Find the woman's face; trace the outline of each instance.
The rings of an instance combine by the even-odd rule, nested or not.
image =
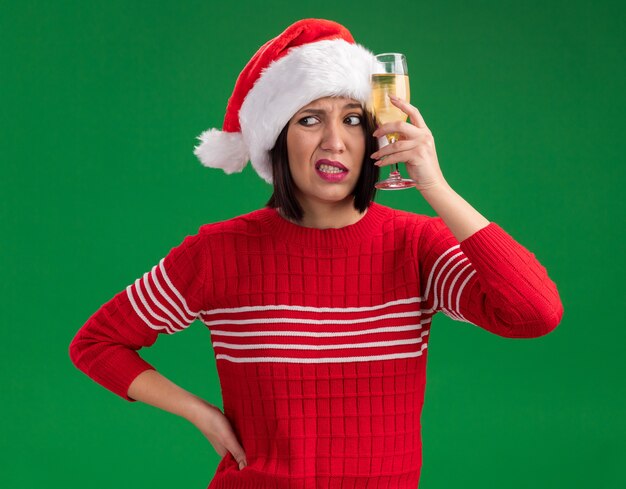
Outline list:
[[[359,177],[364,159],[366,137],[363,130],[363,109],[359,102],[350,98],[326,97],[315,100],[298,111],[288,123],[287,144],[289,167],[296,186],[295,193],[304,208],[309,203],[336,203],[353,198],[351,194]]]

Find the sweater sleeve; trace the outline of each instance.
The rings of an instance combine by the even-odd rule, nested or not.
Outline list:
[[[547,272],[532,253],[518,243],[498,225],[492,222],[459,243],[442,219],[436,216],[424,224],[418,243],[422,304],[427,313],[443,312],[453,319],[471,323],[500,336],[514,338],[530,338],[542,336],[553,330],[560,323],[563,313],[563,308],[556,285],[548,276]]]
[[[198,234],[185,237],[182,243],[175,247],[151,269],[99,308],[78,331],[69,346],[69,355],[75,366],[95,381],[124,399],[134,402],[127,394],[130,384],[143,371],[155,368],[139,356],[136,350],[153,345],[159,334],[172,334],[186,329],[198,316],[202,309],[205,277],[203,234]]]

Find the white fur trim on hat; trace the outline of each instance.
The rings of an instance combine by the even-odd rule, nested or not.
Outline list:
[[[223,169],[225,173],[230,174],[236,172],[241,172],[248,162],[249,158],[248,150],[245,144],[241,133],[229,132],[224,132],[217,129],[209,129],[200,134],[197,138],[202,142],[194,148],[194,153],[204,166]]]
[[[349,43],[341,39],[319,41],[294,48],[285,56],[270,64],[263,72],[246,97],[239,112],[239,120],[244,142],[250,153],[250,161],[257,172],[267,183],[272,183],[272,171],[269,153],[282,129],[299,109],[317,99],[330,96],[342,96],[355,99],[365,104],[368,100],[371,92],[370,78],[375,58],[372,53],[360,45]]]

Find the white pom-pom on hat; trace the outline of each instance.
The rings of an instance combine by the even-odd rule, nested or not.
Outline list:
[[[225,173],[230,174],[242,171],[246,165],[249,159],[249,152],[243,140],[242,134],[237,132],[226,132],[215,129],[209,129],[201,133],[198,139],[202,142],[194,148],[194,153],[204,166],[223,169]]]

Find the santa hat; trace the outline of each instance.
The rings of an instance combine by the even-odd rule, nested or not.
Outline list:
[[[241,172],[249,160],[256,171],[266,182],[272,184],[272,167],[269,153],[282,129],[298,110],[318,98],[330,96],[345,96],[367,104],[371,89],[370,78],[375,57],[372,53],[356,43],[348,30],[338,23],[321,19],[303,19],[289,26],[283,33],[267,42],[258,50],[239,75],[233,93],[228,102],[222,130],[208,129],[197,137],[202,142],[194,148],[194,153],[204,166],[223,169],[226,174]]]

